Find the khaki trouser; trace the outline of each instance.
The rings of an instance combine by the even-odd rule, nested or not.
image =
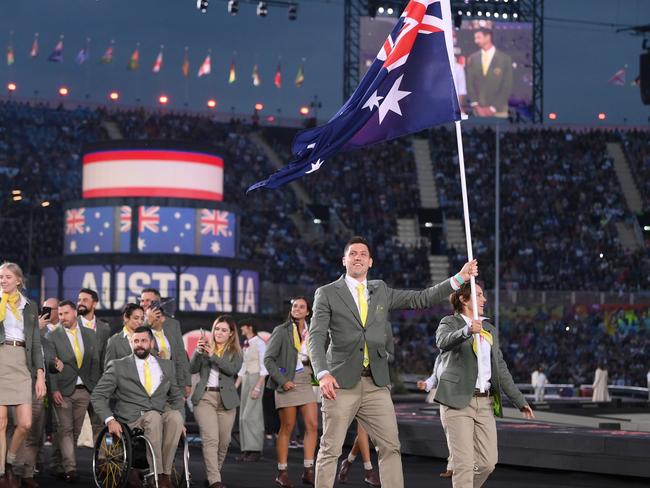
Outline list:
[[[36,400],[36,395],[34,392],[32,402],[32,426],[24,442],[19,449],[17,453],[16,460],[17,474],[23,478],[33,478],[39,451],[43,443],[43,431],[45,423],[45,418],[46,410],[44,406],[44,399]]]
[[[323,430],[316,465],[315,488],[332,488],[335,480],[337,464],[349,426],[355,417],[369,435],[378,452],[379,473],[382,486],[393,488],[403,488],[404,485],[397,422],[389,388],[376,386],[371,377],[361,377],[359,382],[351,389],[337,389],[335,401],[323,398],[322,408]]]
[[[76,388],[71,395],[63,398],[63,402],[61,406],[55,406],[55,410],[58,424],[58,440],[61,453],[62,463],[64,472],[76,471],[76,458],[75,451],[79,435],[81,431],[84,419],[90,400],[90,394],[86,388]]]
[[[200,401],[194,408],[194,415],[199,427],[202,443],[202,451],[209,485],[221,482],[221,471],[229,446],[236,413],[236,408],[225,410],[218,392],[206,391]]]
[[[453,460],[453,475],[452,480],[453,488],[479,488],[484,484],[490,474],[494,470],[498,457],[496,423],[492,407],[492,401],[490,397],[473,397],[467,407],[460,409],[455,409],[442,405],[440,408],[441,418],[447,427],[448,444]]]
[[[264,423],[262,399],[262,394],[260,390],[258,398],[254,400],[250,398],[251,391],[257,384],[259,377],[258,373],[244,375],[242,383],[240,414],[239,421],[240,443],[242,452],[251,451],[262,451],[264,439]]]
[[[149,440],[153,449],[156,463],[156,477],[160,474],[171,474],[174,461],[175,455],[182,432],[184,423],[183,418],[180,412],[176,410],[168,410],[161,414],[157,411],[150,411],[146,412],[136,420],[128,424],[131,429],[138,428],[142,429],[146,438]],[[147,450],[147,459],[151,470],[153,471],[154,467],[150,454]]]

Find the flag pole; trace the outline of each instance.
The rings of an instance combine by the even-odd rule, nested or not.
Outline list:
[[[456,134],[458,153],[461,184],[464,220],[465,228],[468,261],[473,261],[473,257],[472,242],[470,225],[468,201],[466,180],[464,160],[464,155],[461,130],[461,125],[460,121],[455,121]],[[470,280],[471,292],[471,300],[473,312],[473,320],[479,320],[478,312],[475,277],[471,276]],[[477,361],[480,366],[481,351],[479,345],[479,334],[474,334],[474,340],[477,346],[476,349]],[[480,387],[482,394],[484,391],[484,387],[481,383]]]

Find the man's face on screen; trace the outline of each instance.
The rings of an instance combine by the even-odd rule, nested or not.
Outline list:
[[[479,31],[474,34],[474,41],[477,46],[482,49],[488,49],[490,48],[492,44],[491,37],[490,35]]]

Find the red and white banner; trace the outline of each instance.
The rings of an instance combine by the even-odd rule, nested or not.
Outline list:
[[[223,159],[217,156],[198,152],[169,150],[110,150],[88,153],[83,156],[83,198],[128,197],[163,197],[199,199],[217,201],[223,201]]]

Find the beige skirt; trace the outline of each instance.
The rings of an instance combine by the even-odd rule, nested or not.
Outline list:
[[[315,403],[317,400],[311,383],[312,379],[312,368],[306,365],[302,372],[296,372],[293,382],[295,383],[295,389],[285,392],[275,391],[275,403],[276,409],[290,407],[301,406],[310,403]]]
[[[25,348],[21,347],[6,345],[0,345],[0,405],[5,406],[13,405],[32,404],[32,378],[26,364]]]

